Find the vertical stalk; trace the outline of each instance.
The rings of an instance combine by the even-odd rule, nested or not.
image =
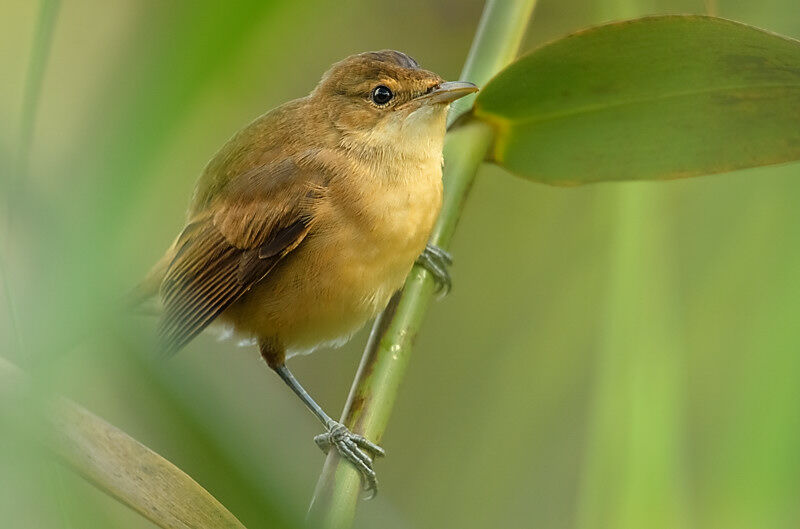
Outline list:
[[[342,422],[351,429],[377,442],[381,440],[409,360],[412,345],[434,291],[433,282],[426,270],[416,265],[412,270],[401,294],[397,295],[375,323],[342,415]],[[496,73],[511,61],[516,55],[537,0],[489,0],[484,9],[479,27],[460,78],[482,86]],[[488,124],[469,121],[448,134],[445,142],[444,199],[442,210],[432,233],[431,242],[443,248],[448,246],[478,167],[485,157],[494,135]],[[309,517],[315,525],[330,529],[343,529],[352,526],[360,490],[359,474],[349,464],[341,464],[334,449],[328,455],[309,510]],[[472,97],[454,107],[448,120],[451,124],[472,105]]]
[[[14,197],[18,187],[27,174],[28,170],[30,152],[45,70],[50,52],[55,24],[61,0],[42,0],[36,26],[25,84],[19,128],[19,138],[16,161],[7,184],[7,214],[10,222],[11,216],[11,209],[14,203]]]
[[[19,186],[27,176],[31,147],[45,69],[50,52],[55,24],[61,0],[42,0],[40,6],[26,78],[19,127],[19,137],[16,156],[7,181],[1,183],[5,186],[6,204],[6,219],[5,234],[0,251],[0,280],[6,301],[9,323],[17,354],[22,354],[23,341],[18,312],[14,299],[8,262],[5,257],[11,254],[11,234],[14,209]]]
[[[677,307],[669,245],[669,226],[663,221],[668,212],[663,189],[644,183],[615,184],[599,194],[603,203],[602,214],[617,213],[609,247],[607,302],[603,311],[603,334],[598,341],[595,382],[578,505],[577,529],[597,529],[611,527],[622,529],[687,527],[688,519],[683,483],[682,456],[683,334],[676,317]],[[634,17],[645,10],[638,0],[609,1],[602,18]]]

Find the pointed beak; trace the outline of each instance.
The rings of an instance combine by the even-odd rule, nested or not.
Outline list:
[[[440,103],[448,104],[460,98],[478,91],[478,87],[473,83],[461,81],[445,82],[438,85],[431,91],[414,99],[415,102],[431,104]]]

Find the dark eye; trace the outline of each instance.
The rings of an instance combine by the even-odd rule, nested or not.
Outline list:
[[[393,95],[392,91],[387,87],[383,85],[379,85],[373,90],[372,95],[372,99],[375,103],[379,105],[383,105],[387,103],[392,99]]]

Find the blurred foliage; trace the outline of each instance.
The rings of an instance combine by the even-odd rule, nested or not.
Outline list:
[[[377,464],[384,488],[375,501],[362,504],[357,524],[363,527],[617,527],[786,528],[800,525],[800,440],[799,273],[798,164],[654,185],[631,183],[563,189],[531,184],[490,166],[482,170],[454,241],[454,293],[430,310],[384,443],[389,456]],[[119,314],[113,308],[169,243],[180,225],[193,181],[216,148],[243,124],[272,106],[310,91],[328,64],[358,50],[400,48],[448,79],[458,75],[480,14],[481,1],[332,2],[66,1],[59,7],[30,153],[29,170],[12,197],[6,185],[16,154],[25,80],[39,8],[37,2],[9,1],[0,20],[0,187],[3,207],[15,203],[13,231],[1,240],[0,252],[19,319],[17,340],[6,301],[0,304],[0,342],[4,355],[31,373],[38,394],[64,393],[171,460],[213,494],[249,528],[285,526],[304,513],[323,459],[311,440],[319,425],[260,361],[256,351],[205,335],[170,363],[152,361],[153,321]],[[19,401],[0,405],[0,512],[7,527],[152,527],[54,462],[24,435],[37,402]],[[524,49],[591,24],[649,13],[705,11],[707,2],[676,0],[597,2],[540,0]],[[294,361],[295,373],[328,410],[342,406],[366,336],[362,332],[348,346]],[[717,14],[793,37],[800,36],[795,0],[708,2]]]
[[[41,413],[28,413],[28,422],[35,427],[26,433],[44,445],[65,464],[88,481],[159,526],[166,529],[182,529],[186,527],[201,527],[205,529],[244,529],[243,525],[211,495],[177,467],[137,441],[83,408],[65,398],[41,401]],[[37,401],[37,394],[30,395],[29,381],[22,371],[0,357],[0,398],[5,402],[26,400]]]

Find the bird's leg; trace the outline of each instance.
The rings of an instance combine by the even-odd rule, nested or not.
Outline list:
[[[372,457],[385,455],[384,450],[364,437],[353,433],[345,426],[329,417],[304,389],[285,365],[281,363],[273,368],[281,378],[300,398],[304,403],[320,420],[325,426],[328,431],[315,437],[314,442],[326,453],[333,447],[338,451],[339,455],[356,467],[363,477],[364,488],[367,493],[367,499],[372,498],[377,492],[377,480],[373,465]]]
[[[446,251],[432,244],[427,244],[421,255],[418,258],[416,262],[431,273],[436,284],[436,291],[443,297],[450,291],[452,284],[448,268],[453,262],[452,256]]]

